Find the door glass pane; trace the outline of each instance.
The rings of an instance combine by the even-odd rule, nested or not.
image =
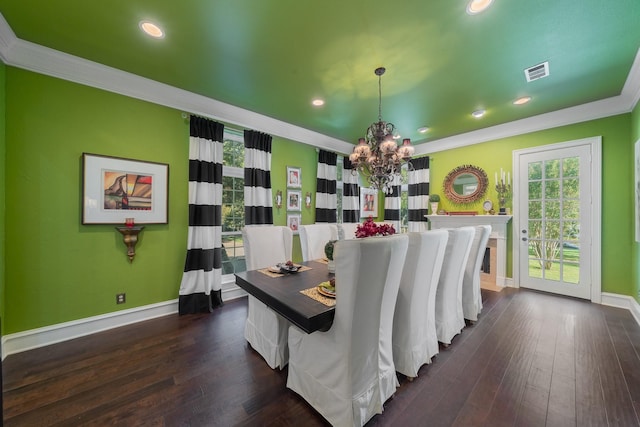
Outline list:
[[[579,198],[579,180],[576,178],[569,178],[563,180],[563,198]]]
[[[545,267],[544,276],[545,280],[560,281],[561,273],[561,266],[560,262],[555,262],[547,261]]]
[[[579,283],[580,275],[579,264],[571,262],[565,262],[563,265],[563,281],[568,283],[577,284]]]
[[[559,212],[560,206],[560,202],[556,201],[545,201],[545,206],[544,213],[545,219],[559,219],[560,217]]]
[[[579,219],[579,200],[563,200],[563,219]]]
[[[545,224],[545,240],[559,240],[560,236],[560,222],[558,221],[547,221]]]
[[[538,201],[533,201],[529,202],[529,218],[532,219],[541,219],[542,217],[542,202]]]
[[[542,182],[540,181],[535,181],[533,182],[529,182],[529,200],[540,199],[542,198]]]
[[[563,221],[563,240],[566,242],[570,242],[574,243],[578,241],[580,232],[579,227],[579,221]]]
[[[534,239],[541,239],[542,237],[542,221],[538,221],[530,220],[529,223],[529,238]]]
[[[572,157],[563,159],[563,177],[579,177],[579,157]]]
[[[550,199],[559,199],[560,197],[560,181],[558,180],[553,180],[549,181],[545,181],[545,198]]]
[[[542,162],[533,162],[528,164],[528,174],[529,180],[537,180],[542,179]]]
[[[560,160],[555,159],[557,160],[550,160],[545,162],[545,177],[546,179],[555,178],[559,178],[560,176]]]

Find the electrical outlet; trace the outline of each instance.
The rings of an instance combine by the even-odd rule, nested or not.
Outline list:
[[[120,293],[116,294],[116,303],[118,304],[122,304],[126,302],[126,294],[124,293]]]

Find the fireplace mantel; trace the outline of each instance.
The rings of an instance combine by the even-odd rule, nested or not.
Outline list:
[[[512,215],[425,215],[431,225],[430,229],[449,228],[456,228],[466,226],[491,225],[492,229],[490,238],[496,239],[497,259],[496,285],[502,287],[506,286],[506,262],[507,256],[506,252],[507,224],[512,219]]]

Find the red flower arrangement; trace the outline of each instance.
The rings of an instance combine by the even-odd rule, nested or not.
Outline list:
[[[396,231],[393,225],[384,223],[379,225],[374,222],[372,216],[369,216],[363,224],[358,225],[355,234],[355,238],[361,238],[375,236],[383,236],[396,234]]]

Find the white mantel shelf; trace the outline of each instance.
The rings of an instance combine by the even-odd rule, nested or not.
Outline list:
[[[502,287],[506,286],[506,253],[507,223],[512,220],[512,215],[425,215],[431,225],[431,229],[450,228],[456,228],[466,226],[491,225],[492,229],[490,238],[496,239],[496,247],[497,251],[496,258],[497,263],[496,274],[496,285]]]

